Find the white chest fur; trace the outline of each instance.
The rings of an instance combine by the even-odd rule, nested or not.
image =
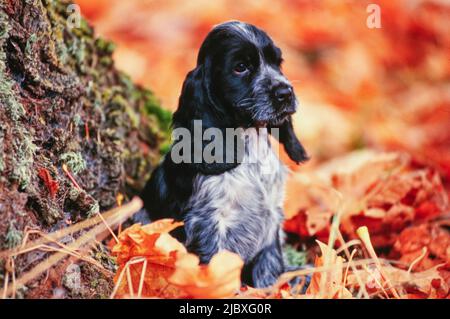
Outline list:
[[[226,249],[238,253],[246,261],[252,259],[256,253],[273,241],[278,231],[283,218],[284,183],[287,170],[272,149],[265,130],[259,132],[255,129],[246,130],[247,141],[243,161],[238,167],[220,175],[200,175],[196,177],[193,193],[188,204],[189,212],[185,221],[185,227],[189,228],[200,227],[208,228],[202,234],[214,237],[209,240],[217,240],[217,250]],[[194,235],[187,239],[187,244],[201,240]],[[198,234],[199,230],[186,233]]]

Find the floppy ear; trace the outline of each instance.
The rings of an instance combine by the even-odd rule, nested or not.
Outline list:
[[[211,141],[203,141],[194,143],[194,120],[202,120],[202,137],[205,130],[213,127],[221,130],[223,138],[225,135],[225,128],[231,124],[226,122],[223,108],[215,99],[210,89],[211,77],[211,68],[209,59],[205,59],[203,63],[198,65],[193,71],[189,72],[183,84],[182,92],[179,101],[179,106],[173,117],[173,124],[174,128],[186,128],[190,131],[191,141],[191,163],[181,163],[192,169],[203,174],[211,175],[220,174],[233,168],[238,165],[237,159],[232,163],[226,163],[225,160],[220,163],[215,162],[211,163],[206,163],[202,157],[202,163],[194,163],[194,152],[203,154],[204,147]],[[227,144],[223,143],[224,148],[222,153],[225,159],[227,152],[232,151],[226,148]],[[238,153],[235,151],[235,158]],[[194,147],[199,145],[200,147]]]
[[[188,127],[191,119],[201,116],[199,114],[201,111],[201,106],[205,103],[204,101],[205,97],[203,93],[203,71],[201,67],[196,68],[188,73],[184,82],[182,88],[181,94],[179,98],[179,103],[178,107],[176,111],[173,115],[173,125],[176,129],[176,127]]]
[[[279,142],[283,144],[286,151],[291,160],[292,160],[298,164],[306,161],[310,159],[306,152],[303,146],[296,136],[294,132],[292,121],[292,117],[290,115],[287,120],[279,127]]]
[[[218,116],[222,111],[220,105],[216,102],[211,90],[211,62],[209,58],[205,58],[202,64],[198,64],[196,68],[188,73],[182,87],[178,108],[173,116],[173,123],[174,127],[184,127],[188,128],[190,121],[194,119],[201,120],[212,117],[207,121],[211,121],[213,115]]]

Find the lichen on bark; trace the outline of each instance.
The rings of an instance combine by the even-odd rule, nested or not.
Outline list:
[[[94,36],[93,28],[83,19],[78,27],[73,28],[66,22],[70,14],[67,9],[71,1],[33,0],[1,0],[0,9],[0,250],[8,248],[12,241],[6,238],[18,238],[18,234],[27,226],[37,227],[45,232],[65,226],[67,220],[77,222],[97,210],[105,210],[114,206],[119,192],[129,197],[139,192],[167,144],[169,133],[170,114],[160,108],[159,103],[151,91],[134,85],[130,78],[115,68],[112,56],[114,48],[113,43]],[[57,183],[56,195],[52,196],[49,186],[40,174],[42,170],[48,172],[49,178]],[[82,189],[77,189],[63,169],[64,164]],[[16,234],[8,234],[12,228]],[[20,261],[17,265],[20,273]]]

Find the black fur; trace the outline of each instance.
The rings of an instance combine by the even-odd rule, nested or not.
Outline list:
[[[282,62],[281,51],[264,32],[254,26],[237,22],[228,22],[214,28],[208,35],[200,48],[196,68],[189,72],[183,85],[178,108],[173,117],[173,128],[186,128],[192,132],[194,120],[202,120],[203,130],[213,127],[221,129],[225,133],[225,128],[244,128],[266,126],[270,128],[278,127],[280,131],[279,139],[291,159],[298,163],[308,160],[306,152],[294,133],[292,125],[291,114],[295,111],[297,103],[289,82],[278,81],[283,79],[280,67]],[[220,175],[235,168],[240,164],[236,154],[234,163],[175,163],[168,153],[160,165],[156,168],[141,195],[151,219],[172,218],[184,221],[188,209],[190,216],[195,215],[192,207],[186,207],[193,191],[194,180],[199,175]],[[245,260],[246,256],[242,256],[246,263],[243,273],[243,282],[252,285],[260,287],[272,284],[284,269],[280,240],[278,232],[272,243],[259,252],[250,260]],[[207,262],[218,249],[211,221],[205,217],[187,231],[197,232],[201,240],[187,248],[199,254],[202,262]],[[175,235],[179,240],[185,241],[186,237],[185,229],[179,229]],[[284,99],[279,97],[280,87],[292,92]],[[201,152],[207,143],[205,142],[200,149],[191,148],[192,153]],[[223,153],[237,152],[224,146]],[[250,230],[244,225],[240,225],[243,233]],[[233,237],[233,243],[239,245],[239,237]],[[260,68],[267,67],[270,74]],[[265,236],[265,234],[255,234],[255,236]]]

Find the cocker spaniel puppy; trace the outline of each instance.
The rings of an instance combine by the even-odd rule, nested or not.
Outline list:
[[[163,218],[173,218],[184,221],[184,227],[174,235],[184,242],[188,250],[198,255],[202,263],[207,263],[215,253],[223,249],[238,253],[245,263],[242,275],[242,282],[255,287],[271,286],[285,269],[281,248],[283,237],[281,226],[283,219],[282,207],[286,169],[275,154],[270,144],[268,133],[276,131],[279,140],[292,160],[299,163],[308,159],[307,154],[293,131],[291,116],[296,110],[298,103],[292,87],[280,69],[282,62],[281,51],[265,32],[252,25],[234,21],[216,26],[206,37],[199,51],[196,68],[188,73],[183,85],[178,108],[173,117],[174,133],[178,130],[192,134],[188,146],[178,153],[185,161],[175,157],[173,152],[179,143],[186,145],[186,137],[176,136],[171,151],[154,171],[141,196],[151,220]],[[212,141],[216,142],[227,135],[229,129],[235,129],[232,143],[217,143],[213,153],[214,161],[202,157]],[[201,123],[201,139],[194,137],[197,123]],[[206,134],[212,127],[217,134]]]

